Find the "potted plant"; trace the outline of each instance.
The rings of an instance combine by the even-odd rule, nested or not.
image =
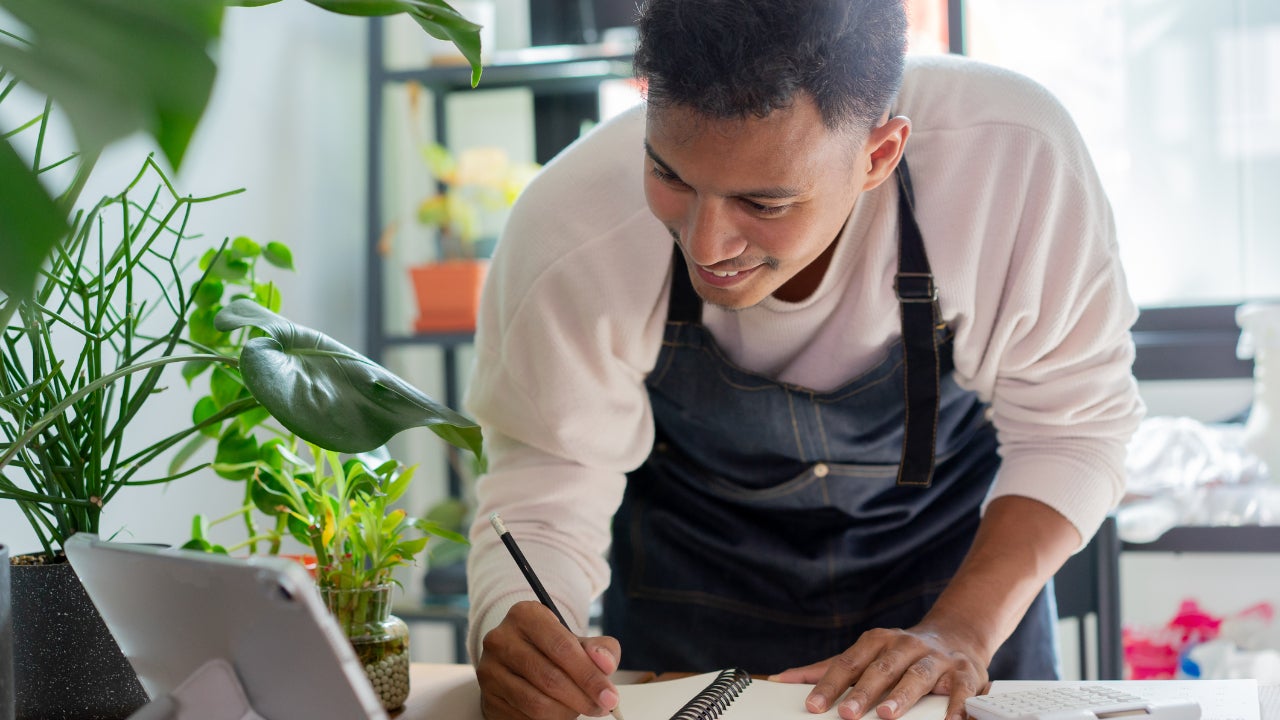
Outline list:
[[[417,332],[468,332],[474,330],[480,291],[491,255],[511,206],[539,169],[538,164],[514,162],[505,150],[496,146],[470,147],[455,155],[439,143],[424,143],[420,151],[435,188],[416,205],[416,220],[436,231],[437,242],[434,261],[409,267],[409,273],[415,290],[418,312],[414,327]],[[418,107],[419,86],[410,85],[410,108]]]
[[[393,574],[396,569],[414,563],[433,535],[466,544],[465,538],[426,519],[410,517],[395,506],[410,484],[415,468],[367,453],[343,460],[339,454],[304,442],[306,453],[298,452],[296,439],[275,438],[262,445],[260,458],[226,470],[252,469],[254,476],[249,482],[253,503],[236,513],[259,512],[281,521],[275,525],[310,549],[314,557],[313,573],[319,592],[353,648],[385,709],[396,710],[404,704],[409,692],[409,638],[407,626],[391,613],[393,588],[399,584]],[[208,541],[208,524],[197,519],[187,548],[232,553],[238,548],[221,548]],[[271,530],[255,539],[268,542],[268,553],[279,549],[279,530]]]

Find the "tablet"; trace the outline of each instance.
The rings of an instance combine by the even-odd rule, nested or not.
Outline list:
[[[207,704],[210,692],[225,693],[225,710],[247,700],[245,718],[259,716],[273,720],[312,720],[323,717],[384,720],[387,716],[348,641],[329,614],[311,577],[294,561],[272,557],[236,558],[185,550],[102,541],[93,534],[78,533],[65,544],[66,555],[155,705],[180,706],[185,682],[190,705]],[[155,707],[147,717],[210,717],[181,711],[160,715]]]

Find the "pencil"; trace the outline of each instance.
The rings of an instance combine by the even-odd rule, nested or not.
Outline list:
[[[514,538],[506,528],[498,513],[494,512],[490,516],[490,522],[495,531],[499,536],[541,603],[553,612],[561,624],[572,632],[569,626],[535,573],[517,544]],[[616,720],[624,720],[619,704],[610,712]]]

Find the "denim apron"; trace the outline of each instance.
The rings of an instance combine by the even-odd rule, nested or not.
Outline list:
[[[950,330],[940,321],[932,278],[912,208],[910,180],[903,162],[898,172],[900,241],[897,283],[904,333],[880,364],[827,393],[780,382],[739,368],[723,354],[701,321],[702,303],[691,285],[681,251],[676,248],[669,309],[660,356],[646,382],[656,423],[655,445],[643,465],[628,475],[624,499],[614,519],[610,562],[614,578],[603,600],[603,630],[621,641],[625,666],[660,671],[704,671],[733,667],[763,674],[822,660],[848,649],[866,629],[910,627],[920,621],[952,577],[973,541],[982,501],[999,465],[996,435],[977,396],[954,383]],[[1043,590],[989,667],[991,679],[1047,679],[1056,678],[1055,610],[1050,586]]]

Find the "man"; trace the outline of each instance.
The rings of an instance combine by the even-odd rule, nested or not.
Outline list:
[[[1056,674],[1050,578],[1067,557],[1081,548],[1122,494],[1123,449],[1143,410],[1130,372],[1134,308],[1125,288],[1108,204],[1079,136],[1062,108],[1041,87],[1009,72],[952,57],[903,62],[905,23],[901,0],[650,0],[642,10],[635,70],[647,83],[647,106],[602,126],[554,160],[521,198],[498,250],[486,285],[469,406],[484,427],[491,465],[478,487],[480,503],[469,569],[472,597],[471,647],[489,719],[600,716],[618,703],[607,674],[617,667],[694,672],[733,666],[813,685],[808,710],[897,718],[926,693],[950,693],[948,717],[963,718],[963,702],[993,678],[1045,678]],[[499,511],[575,632],[538,603],[487,524],[490,512]],[[590,601],[603,591],[604,637],[584,638]]]

